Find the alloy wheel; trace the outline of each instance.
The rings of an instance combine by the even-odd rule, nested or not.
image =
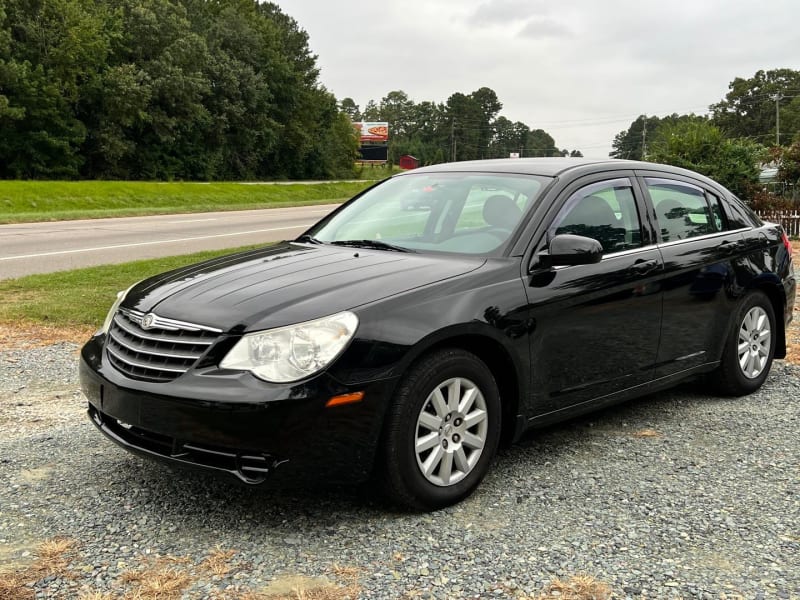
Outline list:
[[[744,376],[750,379],[754,379],[758,377],[767,365],[770,352],[771,340],[770,320],[765,310],[759,306],[753,306],[745,315],[739,330],[738,339],[738,355],[739,365]]]
[[[424,403],[417,419],[415,438],[415,453],[418,467],[427,481],[438,486],[449,486],[459,482],[470,473],[477,463],[486,444],[488,431],[488,416],[486,400],[478,387],[468,379],[457,377],[446,380],[435,387]]]

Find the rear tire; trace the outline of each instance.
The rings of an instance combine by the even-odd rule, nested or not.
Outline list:
[[[399,385],[388,413],[382,461],[378,465],[385,493],[391,501],[405,507],[420,510],[434,510],[456,503],[471,494],[485,475],[498,446],[501,414],[498,387],[488,367],[473,354],[457,349],[446,349],[424,356],[414,364]]]
[[[738,396],[749,394],[759,389],[768,376],[774,355],[777,334],[773,306],[767,295],[760,291],[754,291],[745,297],[736,311],[732,328],[729,333],[720,364],[712,379],[717,390],[725,395]]]

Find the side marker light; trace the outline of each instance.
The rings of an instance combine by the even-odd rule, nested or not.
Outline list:
[[[325,406],[328,408],[350,404],[356,403],[362,401],[364,397],[364,392],[355,392],[331,397],[327,402]]]

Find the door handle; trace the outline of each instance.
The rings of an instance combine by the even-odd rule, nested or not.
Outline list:
[[[638,259],[628,270],[631,272],[638,275],[643,275],[651,272],[657,269],[659,265],[658,261],[654,259],[648,260]]]
[[[732,254],[736,251],[738,247],[738,243],[728,240],[724,240],[717,246],[717,250],[724,255],[728,255]]]

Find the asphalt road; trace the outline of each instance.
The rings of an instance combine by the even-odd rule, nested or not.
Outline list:
[[[294,238],[338,205],[317,205],[313,206],[257,210],[86,220],[0,225],[0,279],[8,279],[36,273],[45,273],[97,265],[122,263],[133,260],[183,254],[206,250],[230,248]]]

